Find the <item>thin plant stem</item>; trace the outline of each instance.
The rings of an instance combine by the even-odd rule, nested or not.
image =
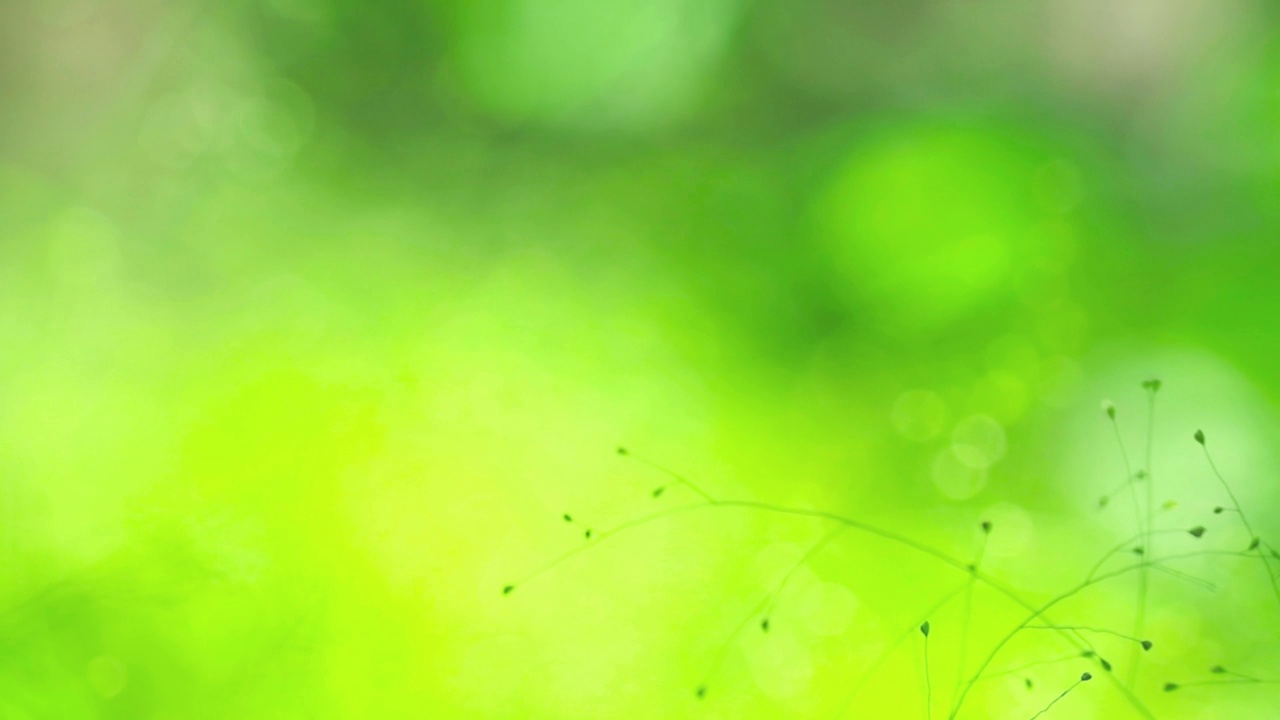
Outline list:
[[[902,630],[889,645],[871,664],[838,705],[832,717],[841,717],[856,697],[858,693],[892,655],[898,646],[914,633],[918,631],[921,624],[937,613],[948,604],[967,587],[968,582],[947,593],[926,610],[921,617]]]
[[[1064,698],[1077,687],[1091,677],[1086,673],[1079,679],[1055,698],[1044,708],[1035,714],[1030,720],[1035,720],[1049,711],[1053,706]]]
[[[815,518],[839,523],[934,558],[943,564],[963,573],[971,574],[974,578],[1028,611],[1036,611],[1036,607],[1008,586],[982,572],[971,570],[966,563],[942,551],[895,532],[883,529],[862,521],[825,511],[802,508],[794,508],[753,501],[734,501],[715,500],[679,507],[626,522],[612,529],[599,533],[594,542],[573,549],[556,558],[523,579],[520,583],[504,586],[502,594],[509,594],[519,587],[539,577],[584,551],[620,534],[684,512],[706,509],[728,509],[751,510],[786,516]],[[1129,687],[1107,675],[1136,711],[1148,720],[1155,720],[1154,716],[1139,697]],[[1058,633],[1079,650],[1089,649],[1089,645],[1069,631],[1063,630]],[[1044,615],[1045,622],[1052,625],[1052,619]]]
[[[927,633],[924,638],[924,665],[926,689],[926,696],[925,700],[926,708],[926,720],[931,720],[932,702],[932,689],[929,662],[929,638]]]
[[[697,688],[697,697],[704,697],[712,681],[727,657],[735,639],[739,636],[749,623],[764,611],[764,617],[761,628],[767,631],[769,619],[781,593],[797,571],[804,566],[822,549],[848,528],[840,526],[824,535],[818,542],[814,543],[804,555],[788,569],[786,573],[779,579],[765,596],[745,615],[726,639]]]
[[[1064,601],[1078,595],[1086,589],[1099,583],[1156,565],[1178,560],[1214,555],[1241,556],[1246,554],[1235,551],[1224,551],[1206,550],[1166,557],[1157,560],[1149,559],[1086,580],[1053,598],[1040,606],[1032,609],[1031,614],[998,642],[965,687],[958,701],[953,707],[948,719],[953,720],[959,713],[965,698],[983,672],[1013,637],[1026,628],[1035,620],[1044,616],[1050,609]],[[1062,633],[1070,632],[1060,626],[1052,625],[1052,629]],[[1128,685],[1119,684],[1120,688],[1128,690]],[[1143,715],[1150,717],[1148,710]]]
[[[1216,465],[1205,441],[1203,433],[1198,431],[1196,435],[1197,440],[1201,446],[1206,459],[1213,473],[1231,499],[1234,508],[1251,540],[1251,550],[1256,550],[1263,566],[1266,571],[1276,599],[1280,603],[1280,584],[1272,567],[1269,559],[1251,525],[1244,510],[1227,481]]]
[[[1074,660],[1087,660],[1093,656],[1077,653],[1071,655],[1048,659],[1034,661],[1021,665],[995,672],[986,674],[979,678],[979,682],[1003,677],[1037,667],[1062,663]]]
[[[964,596],[963,613],[960,633],[955,685],[952,690],[952,700],[959,691],[959,687],[964,674],[967,660],[974,590],[976,583],[975,578],[971,576],[966,584]],[[990,524],[983,524],[983,538],[973,565],[974,572],[980,568],[984,559],[990,536]]]
[[[1155,502],[1154,487],[1155,483],[1152,471],[1154,436],[1155,403],[1159,385],[1157,381],[1149,381],[1148,400],[1148,421],[1144,463],[1146,497],[1145,520],[1146,537],[1143,543],[1144,552],[1151,556],[1156,554],[1153,537],[1154,533],[1154,510]],[[1133,634],[1139,636],[1144,635],[1150,580],[1149,569],[1145,568],[1140,572],[1138,596],[1135,614]],[[1136,647],[1130,653],[1126,682],[1131,688],[1136,683],[1141,657]]]

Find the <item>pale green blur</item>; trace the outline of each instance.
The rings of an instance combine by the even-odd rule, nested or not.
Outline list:
[[[265,718],[925,718],[924,646],[916,626],[928,618],[932,718],[946,718],[966,680],[1027,611],[983,584],[964,592],[969,561],[1034,605],[1078,584],[1106,550],[1137,532],[1148,484],[1122,485],[1150,457],[1157,536],[1143,552],[1243,551],[1251,540],[1226,494],[1191,435],[1200,427],[1257,536],[1279,540],[1278,447],[1280,162],[1276,10],[1262,3],[1069,0],[964,3],[735,0],[182,1],[22,0],[0,6],[0,719]],[[1211,665],[1280,681],[1280,598],[1259,558],[1215,554],[1150,572],[1143,652],[1111,635],[1088,638],[1115,665],[1114,683],[1083,658],[979,681],[959,718],[1030,718],[1089,668],[1096,676],[1044,718],[1141,718],[1122,683],[1158,718],[1267,717],[1280,702],[1280,686],[1257,683],[1162,692],[1163,683],[1212,679]],[[616,454],[619,445],[688,477],[711,496],[845,515],[941,550],[961,568],[860,530],[847,531],[797,567],[833,524],[742,507],[691,509],[615,535],[525,583],[548,562],[627,521],[701,500],[645,462]],[[1134,632],[1139,572],[1102,583],[1054,608],[1054,622]],[[1052,631],[1021,632],[991,660],[990,673],[1077,652]],[[1161,377],[1152,434],[1142,381]],[[1107,568],[1140,562],[1129,542]],[[1114,401],[1124,454],[1101,403]],[[966,603],[973,613],[961,667]]]

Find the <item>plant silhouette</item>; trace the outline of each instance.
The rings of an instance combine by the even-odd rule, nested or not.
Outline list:
[[[774,611],[793,576],[832,543],[852,533],[872,536],[935,562],[941,570],[962,580],[938,598],[920,617],[904,627],[850,685],[848,691],[832,710],[831,719],[852,717],[852,705],[862,689],[909,637],[919,634],[923,714],[927,720],[934,718],[936,674],[930,666],[931,637],[955,642],[957,649],[950,695],[942,713],[949,720],[982,716],[966,702],[979,683],[1013,675],[1021,676],[1028,693],[1037,687],[1029,671],[1076,663],[1095,665],[1104,683],[1120,695],[1136,715],[1153,720],[1157,717],[1146,702],[1152,693],[1184,691],[1211,686],[1280,684],[1277,680],[1212,665],[1206,677],[1152,684],[1138,681],[1143,656],[1159,652],[1159,640],[1147,637],[1147,612],[1151,599],[1151,575],[1157,572],[1192,587],[1213,592],[1218,584],[1174,567],[1180,561],[1204,558],[1258,562],[1280,607],[1280,585],[1272,562],[1280,562],[1280,551],[1256,533],[1248,515],[1211,456],[1204,431],[1197,430],[1187,439],[1201,446],[1206,464],[1231,504],[1211,507],[1210,513],[1234,515],[1250,540],[1244,547],[1215,544],[1206,526],[1159,527],[1155,476],[1152,467],[1156,403],[1162,384],[1158,379],[1141,383],[1147,400],[1146,438],[1141,467],[1135,470],[1120,430],[1120,413],[1112,402],[1103,403],[1104,416],[1112,428],[1126,478],[1101,496],[1097,508],[1105,508],[1121,496],[1132,506],[1134,533],[1102,552],[1081,581],[1038,603],[983,567],[989,538],[1001,529],[987,519],[977,521],[978,544],[972,559],[964,559],[888,527],[838,513],[751,500],[724,499],[710,493],[686,477],[626,448],[618,448],[617,455],[643,464],[667,479],[649,492],[651,502],[672,502],[680,490],[689,499],[601,530],[590,529],[565,512],[561,520],[583,530],[583,542],[501,589],[507,597],[570,560],[620,535],[637,531],[660,520],[698,512],[731,511],[813,519],[832,526],[798,558],[724,639],[701,679],[691,684],[693,698],[706,702],[713,696],[717,678],[737,639],[752,626],[767,634],[774,626]],[[1066,602],[1102,584],[1137,577],[1132,626],[1058,621],[1053,618]],[[996,595],[1023,612],[1021,621],[974,652],[971,628],[977,586]],[[1057,641],[1039,659],[1003,668],[997,662],[1014,640],[1033,633],[1050,635]],[[1064,687],[1030,718],[1052,715],[1071,703],[1068,698],[1093,686],[1093,672],[1060,673]],[[1127,656],[1112,662],[1094,642],[1099,636],[1129,645]],[[942,609],[960,600],[959,622],[946,627],[935,620]],[[1197,550],[1158,553],[1175,536],[1190,538]],[[1061,645],[1072,648],[1064,655]]]

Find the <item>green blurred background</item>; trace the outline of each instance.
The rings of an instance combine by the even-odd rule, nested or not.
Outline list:
[[[867,520],[971,558],[983,518],[996,523],[983,566],[1037,602],[1078,581],[1103,550],[1134,531],[1127,505],[1096,506],[1126,472],[1099,402],[1114,399],[1130,456],[1141,458],[1147,418],[1141,380],[1160,376],[1153,470],[1163,526],[1205,524],[1224,547],[1244,546],[1235,519],[1208,512],[1226,501],[1189,438],[1201,426],[1261,534],[1277,534],[1280,352],[1280,9],[1262,0],[843,1],[839,0],[170,0],[20,0],[0,4],[0,718],[796,718],[925,716],[920,644],[911,638],[853,699],[848,690],[889,642],[964,575],[856,532],[840,538],[792,576],[767,634],[734,626],[828,527],[817,521],[719,509],[684,514],[611,539],[503,598],[498,589],[584,541],[562,512],[599,530],[695,498],[678,487],[652,500],[662,475],[613,453],[621,443],[691,477],[715,495],[831,510]],[[1251,685],[1162,694],[1163,681],[1200,679],[1215,662],[1262,677],[1280,677],[1280,614],[1257,564],[1210,557],[1176,566],[1218,585],[1217,592],[1154,573],[1146,632],[1157,644],[1137,672],[1137,692],[1160,718],[1274,717],[1277,688]],[[980,684],[961,717],[1028,718],[1088,666],[1061,664]],[[1068,602],[1055,619],[1130,628],[1135,575]],[[933,617],[934,717],[946,716],[955,684],[959,606]],[[987,590],[976,590],[969,668],[1024,613]],[[1053,710],[1059,718],[1140,718],[1112,684],[1092,682]],[[993,669],[1064,653],[1054,636],[1031,633],[1008,646]],[[1097,638],[1119,666],[1131,658],[1126,643]],[[726,647],[706,700],[692,693]]]

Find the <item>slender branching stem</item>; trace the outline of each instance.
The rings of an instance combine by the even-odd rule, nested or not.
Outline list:
[[[1153,472],[1154,427],[1156,403],[1156,396],[1160,387],[1160,380],[1150,380],[1143,383],[1148,392],[1148,419],[1144,463],[1144,475],[1146,495],[1145,522],[1146,537],[1143,543],[1144,551],[1150,556],[1155,556],[1154,530],[1155,512],[1155,482]],[[1143,568],[1140,573],[1138,594],[1133,631],[1134,636],[1144,635],[1150,580],[1149,568]],[[1131,650],[1126,682],[1131,687],[1136,683],[1141,657],[1136,648]]]
[[[968,586],[967,582],[944,595],[926,610],[919,619],[906,626],[902,630],[865,670],[836,708],[833,717],[842,717],[862,688],[872,679],[883,664],[887,662],[897,648],[908,638],[921,627],[922,623],[939,612],[956,597]]]
[[[961,682],[965,672],[968,653],[968,644],[972,615],[973,598],[976,579],[971,576],[965,585],[963,613],[960,633],[955,685],[952,690],[952,700],[958,694]],[[984,559],[990,536],[991,527],[990,523],[984,521],[982,525],[982,540],[973,567],[975,573],[980,568]]]
[[[1232,507],[1240,519],[1242,525],[1250,539],[1250,551],[1256,551],[1265,570],[1278,603],[1280,603],[1280,586],[1270,560],[1261,540],[1255,533],[1242,506],[1239,502],[1230,485],[1218,468],[1207,446],[1204,433],[1198,430],[1195,435],[1195,439],[1201,446],[1205,457],[1213,473],[1231,499]]]
[[[751,622],[762,614],[761,629],[766,632],[770,629],[771,616],[781,594],[791,579],[799,569],[807,565],[814,556],[846,530],[843,525],[830,531],[810,547],[802,557],[792,565],[770,590],[739,622],[724,642],[707,671],[702,682],[697,687],[697,697],[704,697],[712,681],[727,657],[736,639]]]
[[[1088,660],[1093,657],[1093,653],[1075,653],[1069,655],[1047,659],[1042,659],[983,675],[979,678],[979,682],[998,678],[1023,672],[1030,669],[1047,665],[1059,664],[1075,660]]]
[[[616,527],[598,534],[594,542],[570,550],[540,568],[517,584],[504,586],[503,593],[507,594],[541,576],[587,549],[623,533],[675,515],[695,510],[724,509],[752,510],[786,516],[807,517],[839,523],[934,558],[943,564],[973,577],[1026,610],[1037,611],[1035,617],[1043,616],[1046,623],[1052,624],[1052,619],[1005,584],[979,571],[971,569],[968,564],[940,550],[895,532],[883,529],[862,521],[825,511],[802,508],[795,508],[754,501],[709,500],[702,503],[682,506],[626,522]],[[1149,720],[1154,720],[1154,716],[1138,696],[1116,681],[1117,686],[1137,712]],[[1078,649],[1090,649],[1087,644],[1067,630],[1060,630],[1059,634]],[[1116,575],[1112,573],[1096,579],[1100,580]],[[966,689],[957,700],[963,700]],[[1129,569],[1145,567],[1141,564]]]
[[[1145,529],[1123,540],[1107,550],[1091,569],[1085,579],[1091,578],[1098,573],[1106,562],[1124,549],[1129,548],[1136,542],[1142,541],[1148,534]],[[1189,531],[1178,529],[1162,529],[1149,534],[1155,534],[1164,535],[1178,533],[1184,533]],[[1146,550],[1144,545],[1142,554],[1147,555]]]
[[[1131,642],[1136,643],[1148,651],[1152,645],[1151,641],[1143,639],[1127,634],[1105,628],[1099,628],[1090,626],[1068,625],[1058,625],[1054,626],[1044,625],[1028,625],[1025,629],[1048,630],[1054,630],[1061,629],[1089,633],[1110,635]]]
[[[924,669],[926,689],[925,705],[926,711],[926,720],[931,720],[932,714],[932,687],[929,660],[929,629],[928,620],[921,626],[924,637]]]
[[[1006,645],[1019,633],[1058,604],[1081,593],[1086,589],[1102,582],[1157,565],[1177,560],[1215,555],[1240,557],[1247,555],[1243,552],[1207,550],[1176,555],[1158,559],[1148,559],[1086,580],[1035,608],[1023,621],[997,642],[972,678],[968,682],[949,716],[949,720],[953,720],[959,713],[965,698],[985,670]],[[1045,622],[1060,634],[1070,632],[1060,626]],[[1129,690],[1125,697],[1132,697],[1130,688],[1124,684],[1119,684],[1122,691]],[[1152,717],[1144,705],[1142,712],[1145,717]]]
[[[1118,489],[1103,497],[1108,500],[1112,496],[1127,487],[1129,492],[1135,519],[1135,528],[1140,533],[1144,527],[1142,510],[1135,481],[1135,477],[1126,447],[1123,441],[1118,422],[1115,415],[1114,408],[1109,408],[1108,415],[1119,450],[1125,467],[1126,480]]]
[[[1081,675],[1079,679],[1051,701],[1047,706],[1032,716],[1031,720],[1038,718],[1048,712],[1053,706],[1064,698],[1082,683],[1087,682],[1093,678],[1088,672]]]

